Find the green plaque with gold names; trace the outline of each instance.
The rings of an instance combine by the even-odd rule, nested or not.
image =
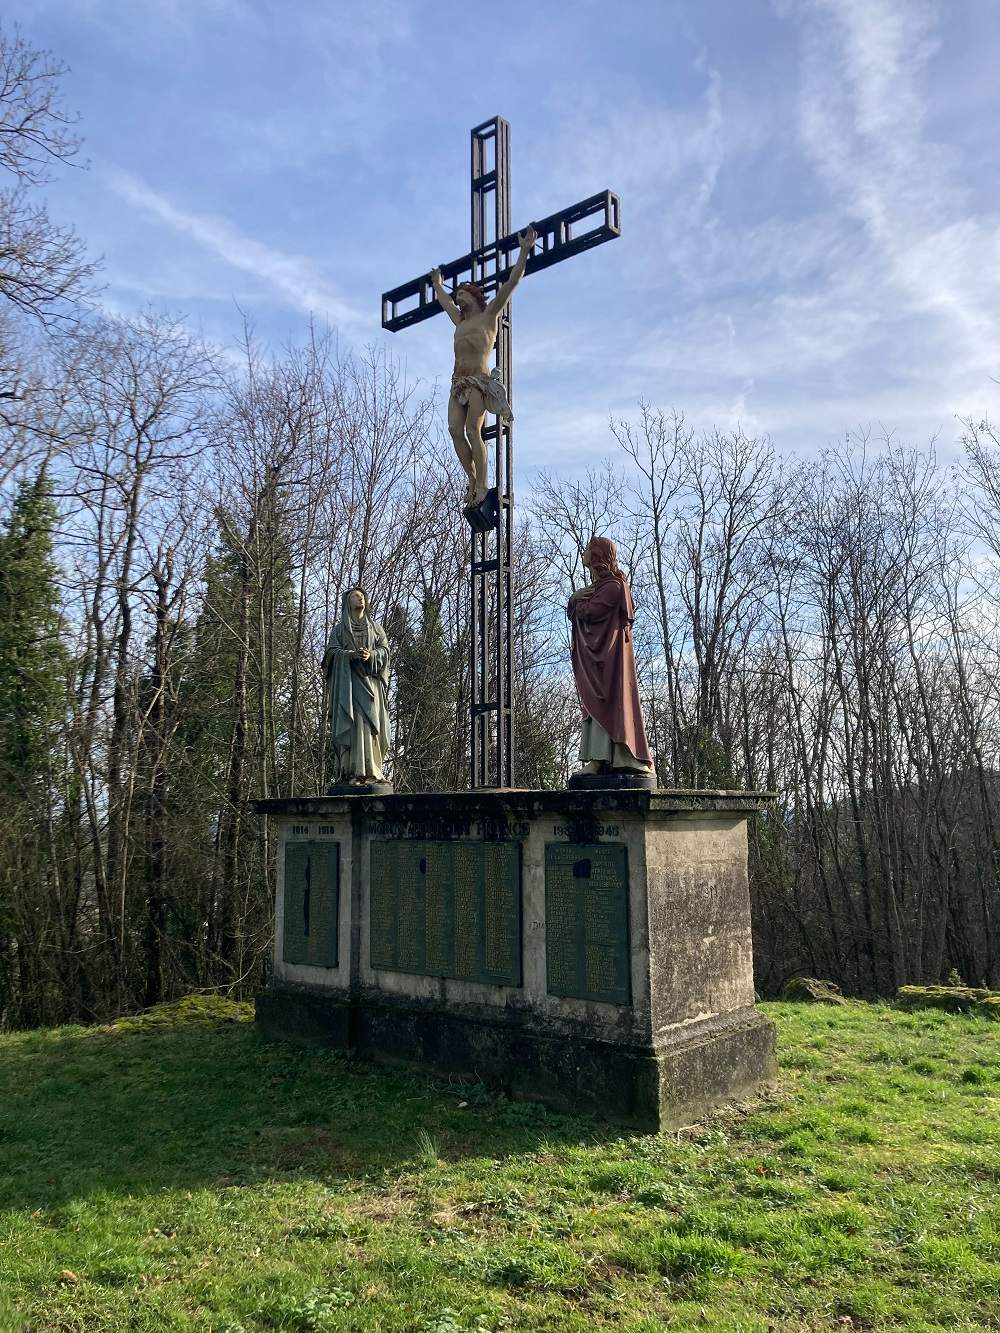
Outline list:
[[[507,986],[522,985],[521,932],[520,845],[514,842],[485,842],[466,840],[373,839],[370,868],[370,961],[372,968]]]
[[[283,962],[331,968],[338,966],[339,900],[339,844],[335,842],[290,840],[285,843],[284,877]]]
[[[576,844],[557,843],[545,845],[546,956],[547,989],[550,994],[618,1005],[629,1005],[631,996],[630,974],[631,968],[627,848],[618,844]]]

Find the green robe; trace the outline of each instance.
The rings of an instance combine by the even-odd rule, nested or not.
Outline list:
[[[352,622],[346,603],[340,620],[334,628],[327,647],[329,715],[329,732],[334,782],[384,781],[383,764],[390,742],[388,713],[389,652],[386,635],[381,625],[371,620],[366,613],[359,622]],[[351,661],[350,653],[366,646],[371,654],[367,661]]]

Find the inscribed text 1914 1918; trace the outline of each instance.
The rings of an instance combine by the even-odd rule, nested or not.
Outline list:
[[[284,869],[284,899],[283,960],[287,963],[333,968],[338,965],[339,881],[339,845],[335,842],[311,841],[288,841],[285,846]]]
[[[626,847],[614,844],[546,844],[545,855],[546,945],[547,988],[550,994],[622,1005],[630,1003],[630,957],[628,919],[628,875]]]
[[[520,848],[517,843],[396,839],[372,842],[370,882],[370,956],[372,968],[508,986],[521,986]]]

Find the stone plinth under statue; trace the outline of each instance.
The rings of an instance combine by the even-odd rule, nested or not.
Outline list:
[[[275,821],[277,836],[276,948],[272,983],[257,999],[257,1021],[268,1034],[290,1038],[319,1038],[372,1057],[415,1062],[480,1077],[516,1095],[596,1112],[646,1129],[673,1128],[692,1122],[716,1105],[747,1099],[775,1080],[774,1028],[755,1008],[747,869],[747,819],[770,799],[759,793],[664,791],[479,791],[466,793],[300,798],[257,802],[256,810]]]

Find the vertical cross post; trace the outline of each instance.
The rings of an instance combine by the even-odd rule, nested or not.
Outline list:
[[[485,445],[493,445],[496,483],[480,506],[464,510],[472,531],[470,555],[470,787],[513,787],[513,573],[511,560],[513,544],[512,424],[496,418],[481,428]],[[510,231],[510,128],[502,117],[494,117],[471,131],[471,252],[440,267],[439,272],[453,293],[462,282],[475,281],[488,299],[497,292],[518,262],[519,236]],[[607,189],[531,224],[537,237],[523,272],[531,274],[620,236],[620,200]],[[431,272],[382,293],[382,327],[394,333],[443,312],[436,295]],[[512,403],[511,318],[509,302],[499,317],[495,347],[495,366]]]
[[[472,532],[470,558],[470,594],[471,788],[513,786],[512,585],[511,553],[513,544],[512,425],[496,416],[482,431],[485,443],[494,445],[498,519],[495,528]],[[505,120],[497,116],[471,130],[471,247],[474,281],[481,284],[497,277],[498,256],[481,257],[482,250],[510,233],[510,127]],[[494,361],[512,403],[511,346],[511,311],[509,302],[500,318]]]

